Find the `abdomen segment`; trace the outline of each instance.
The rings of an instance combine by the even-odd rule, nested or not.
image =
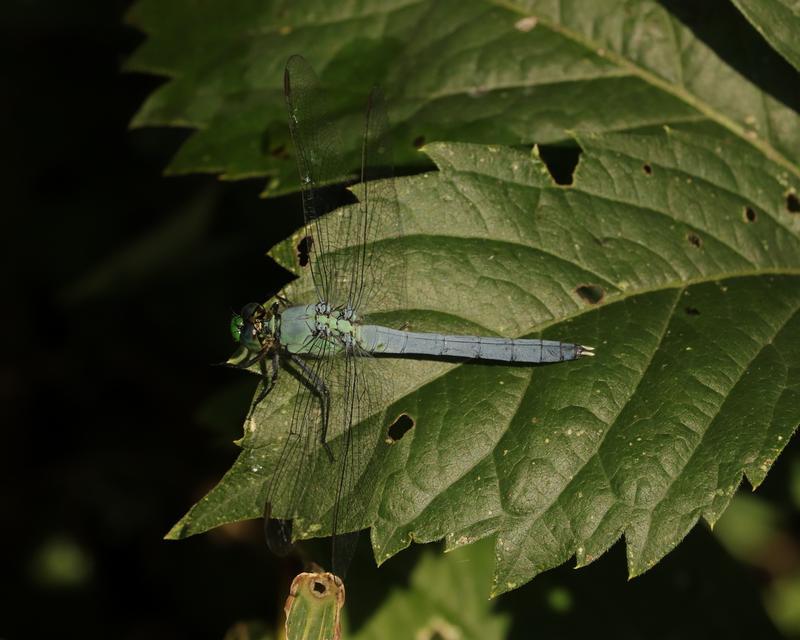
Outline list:
[[[532,339],[512,339],[496,337],[449,335],[400,331],[376,325],[362,325],[359,330],[361,346],[374,354],[441,357],[524,363],[543,363],[573,360],[581,356],[594,355],[592,347],[550,340]]]

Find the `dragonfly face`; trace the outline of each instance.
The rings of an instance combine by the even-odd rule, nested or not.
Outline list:
[[[250,303],[244,306],[240,314],[233,317],[230,326],[232,338],[253,353],[270,350],[276,342],[276,337],[274,333],[275,319],[272,313],[267,311],[260,303]]]

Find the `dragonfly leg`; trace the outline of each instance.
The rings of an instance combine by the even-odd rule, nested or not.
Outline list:
[[[302,372],[319,397],[321,405],[321,416],[322,427],[320,435],[320,442],[331,462],[335,461],[331,449],[326,440],[328,425],[330,402],[330,396],[329,391],[323,380],[300,358],[292,354],[289,355],[291,360]]]
[[[271,392],[278,378],[280,362],[278,350],[273,353],[271,360],[272,371],[271,375],[268,374],[266,360],[262,359],[259,363],[261,372],[262,390],[256,398],[251,408],[251,415],[260,402]]]
[[[272,374],[270,384],[273,387],[278,378],[280,365],[280,358],[278,350],[275,350],[272,357]]]

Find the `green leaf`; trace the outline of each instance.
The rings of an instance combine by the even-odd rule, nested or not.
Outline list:
[[[383,415],[354,429],[359,480],[351,498],[367,505],[363,521],[345,523],[350,529],[370,526],[375,557],[381,562],[412,543],[445,539],[451,549],[496,534],[494,594],[512,589],[575,555],[579,567],[593,561],[624,535],[631,577],[643,572],[674,548],[701,517],[713,524],[726,507],[744,475],[757,487],[800,422],[800,217],[794,207],[800,180],[737,137],[692,135],[668,130],[647,135],[589,135],[578,138],[584,152],[571,187],[556,186],[540,159],[510,148],[438,143],[425,149],[441,171],[396,181],[406,235],[377,241],[408,256],[408,308],[392,311],[417,330],[554,338],[597,346],[597,358],[535,368],[395,360],[386,364],[395,384],[395,400]],[[261,516],[266,488],[287,432],[296,382],[284,375],[245,428],[241,454],[224,479],[175,526],[167,537],[182,538],[230,521]],[[321,453],[296,520],[297,537],[320,536],[329,531],[335,482]],[[416,424],[401,440],[387,445],[385,428],[402,412]],[[290,296],[310,288],[308,271],[293,265],[300,278],[290,285]],[[287,260],[302,231],[272,252]]]
[[[294,578],[285,607],[286,621],[286,640],[339,640],[341,636],[341,612],[345,602],[345,590],[342,581],[331,573],[302,573]]]
[[[505,615],[493,613],[486,586],[492,574],[493,556],[491,540],[485,540],[439,557],[427,551],[419,560],[412,574],[408,588],[395,590],[354,637],[358,640],[405,638],[471,638],[488,640],[506,638],[510,619]]]
[[[732,0],[735,6],[739,9],[770,44],[777,51],[798,70],[800,70],[800,5],[793,0]]]
[[[360,120],[369,88],[379,82],[388,93],[399,167],[421,166],[426,160],[415,148],[425,141],[440,140],[517,145],[565,141],[565,130],[630,131],[662,124],[711,124],[725,128],[792,173],[800,176],[800,121],[796,113],[743,77],[657,2],[620,0],[465,2],[458,0],[376,0],[346,5],[319,0],[298,0],[290,3],[190,1],[139,0],[128,19],[149,37],[128,62],[128,69],[168,75],[171,79],[150,96],[132,122],[132,126],[180,126],[196,128],[167,169],[172,173],[215,172],[227,180],[269,175],[268,191],[282,192],[296,189],[297,182],[282,93],[282,69],[289,55],[302,52],[342,102],[331,109],[344,126]]]
[[[708,119],[754,145],[766,156],[796,175],[800,175],[797,165],[800,158],[800,124],[797,113],[747,80],[733,67],[728,64],[678,20],[656,2],[644,0],[632,3],[627,0],[574,0],[570,1],[538,0],[502,1],[516,11],[531,13],[544,26],[575,42],[591,48],[626,72],[643,80],[692,107]]]

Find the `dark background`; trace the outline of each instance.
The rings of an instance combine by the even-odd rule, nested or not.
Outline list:
[[[238,620],[262,619],[273,625],[297,562],[273,560],[263,544],[259,523],[243,523],[181,542],[163,542],[163,534],[230,467],[255,378],[211,365],[226,358],[232,346],[227,329],[231,309],[272,294],[288,277],[262,254],[299,224],[300,201],[294,197],[267,201],[257,198],[263,182],[220,183],[212,176],[164,177],[160,174],[188,132],[179,130],[127,130],[127,124],[142,101],[163,79],[120,72],[121,64],[144,36],[122,25],[125,1],[16,0],[0,8],[0,63],[4,88],[0,109],[2,131],[3,349],[0,364],[1,471],[0,638],[220,638]],[[789,490],[797,446],[783,455],[758,495],[781,519],[780,530],[747,562],[736,561],[702,524],[654,570],[628,583],[622,545],[580,572],[565,565],[496,602],[497,608],[514,614],[514,636],[561,637],[614,634],[621,638],[781,637],[762,603],[778,580],[797,571],[797,514]],[[418,550],[405,552],[377,571],[364,536],[348,585],[348,612],[356,626],[363,622],[391,589],[403,587]]]

